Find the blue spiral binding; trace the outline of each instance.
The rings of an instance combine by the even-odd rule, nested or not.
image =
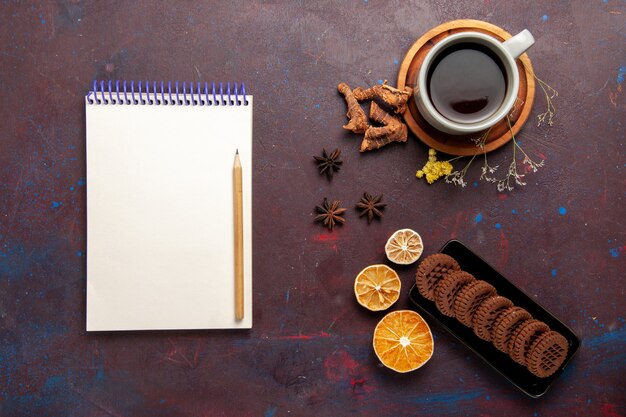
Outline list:
[[[105,91],[104,85],[104,81],[102,81],[100,82],[101,98],[101,102],[107,104],[108,104],[104,95],[104,89]]]
[[[183,81],[179,88],[179,81],[175,81],[173,92],[171,80],[167,82],[167,88],[164,81],[152,81],[152,91],[150,91],[150,81],[138,80],[136,92],[134,80],[130,80],[130,92],[127,80],[93,80],[93,90],[88,93],[86,99],[89,104],[96,105],[157,105],[228,106],[248,106],[249,102],[246,96],[245,83],[229,83],[219,83],[219,90],[214,83],[204,82],[204,89],[199,81],[194,87],[194,82]]]
[[[131,92],[132,104],[138,104],[137,100],[135,99],[134,90],[134,82],[135,81],[131,80]]]

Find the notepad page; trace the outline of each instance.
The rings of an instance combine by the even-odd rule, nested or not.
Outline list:
[[[99,105],[86,103],[87,195],[87,331],[124,330],[246,328],[252,327],[252,209],[251,205],[252,143],[252,96],[247,96],[248,106]],[[233,163],[237,148],[242,162],[244,222],[244,295],[245,317],[242,321],[235,320],[234,255]]]

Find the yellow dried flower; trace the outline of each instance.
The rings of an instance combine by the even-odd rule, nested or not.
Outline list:
[[[449,175],[452,171],[453,168],[451,163],[447,161],[438,161],[436,155],[436,151],[431,148],[428,153],[428,161],[421,169],[417,171],[416,176],[418,178],[422,178],[425,176],[426,181],[431,184],[443,176]]]
[[[447,175],[451,174],[453,167],[451,163],[447,161],[442,161],[444,162],[441,162],[442,173],[445,175]]]

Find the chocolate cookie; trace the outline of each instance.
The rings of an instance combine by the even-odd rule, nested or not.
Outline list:
[[[508,354],[508,346],[512,335],[520,324],[526,320],[533,318],[525,309],[513,306],[507,309],[497,316],[492,326],[491,339],[494,346],[501,351]]]
[[[555,373],[563,363],[567,355],[568,349],[568,342],[566,338],[558,332],[552,331],[547,331],[536,338],[527,355],[527,367],[530,372],[541,378],[547,377]]]
[[[509,341],[509,356],[516,362],[522,365],[526,366],[526,357],[530,350],[530,348],[537,338],[550,330],[547,324],[535,319],[530,319],[521,324]]]
[[[473,318],[472,325],[475,334],[480,338],[487,341],[491,341],[492,337],[491,333],[494,322],[500,313],[513,306],[513,303],[506,297],[496,295],[485,299],[477,308]]]
[[[435,304],[441,313],[447,316],[455,317],[453,304],[456,297],[461,288],[466,284],[475,281],[474,276],[467,272],[458,270],[448,273],[446,276],[439,280],[435,288],[434,295]]]
[[[481,280],[477,280],[467,284],[460,289],[454,300],[453,309],[455,316],[460,322],[466,326],[471,327],[474,314],[479,305],[487,298],[496,294],[495,288],[486,282]]]
[[[432,301],[434,300],[434,293],[435,287],[439,280],[450,272],[453,271],[460,270],[458,263],[451,257],[444,254],[438,253],[426,257],[420,264],[416,273],[416,285],[421,295],[426,298]]]

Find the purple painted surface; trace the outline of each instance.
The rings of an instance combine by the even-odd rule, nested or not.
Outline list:
[[[0,416],[304,416],[357,414],[364,416],[430,415],[625,416],[623,388],[626,339],[623,304],[626,263],[624,113],[624,2],[615,0],[546,1],[532,5],[504,1],[348,2],[141,2],[60,0],[55,2],[0,2],[0,352]],[[244,82],[255,96],[254,259],[254,328],[249,332],[170,332],[86,334],[85,329],[85,138],[83,97],[94,79],[122,79]],[[526,177],[529,185],[504,196],[480,181],[478,164],[470,170],[470,187],[460,190],[440,181],[431,187],[413,176],[426,159],[426,148],[416,138],[361,156],[357,138],[343,131],[345,104],[335,90],[339,81],[365,86],[386,79],[393,83],[405,52],[420,35],[438,24],[458,18],[484,19],[515,33],[527,27],[538,41],[529,53],[538,76],[558,90],[556,125],[549,129],[530,122],[519,135],[525,150],[546,160],[546,167]],[[400,376],[380,367],[371,348],[371,332],[382,315],[365,313],[353,299],[352,279],[365,265],[384,261],[383,243],[393,231],[406,226],[421,232],[428,254],[452,237],[462,240],[573,329],[583,340],[580,352],[547,395],[539,400],[526,398],[434,323],[435,353],[430,363],[416,372]],[[350,210],[346,225],[331,234],[312,222],[314,206],[326,196],[352,206],[364,191],[385,194],[385,219],[370,225]],[[331,183],[317,174],[311,157],[323,148],[342,148],[345,164]],[[414,267],[398,268],[405,289],[397,307],[405,307]],[[505,167],[512,151],[508,146],[492,154],[493,162]],[[542,101],[538,95],[533,116],[539,113]]]

